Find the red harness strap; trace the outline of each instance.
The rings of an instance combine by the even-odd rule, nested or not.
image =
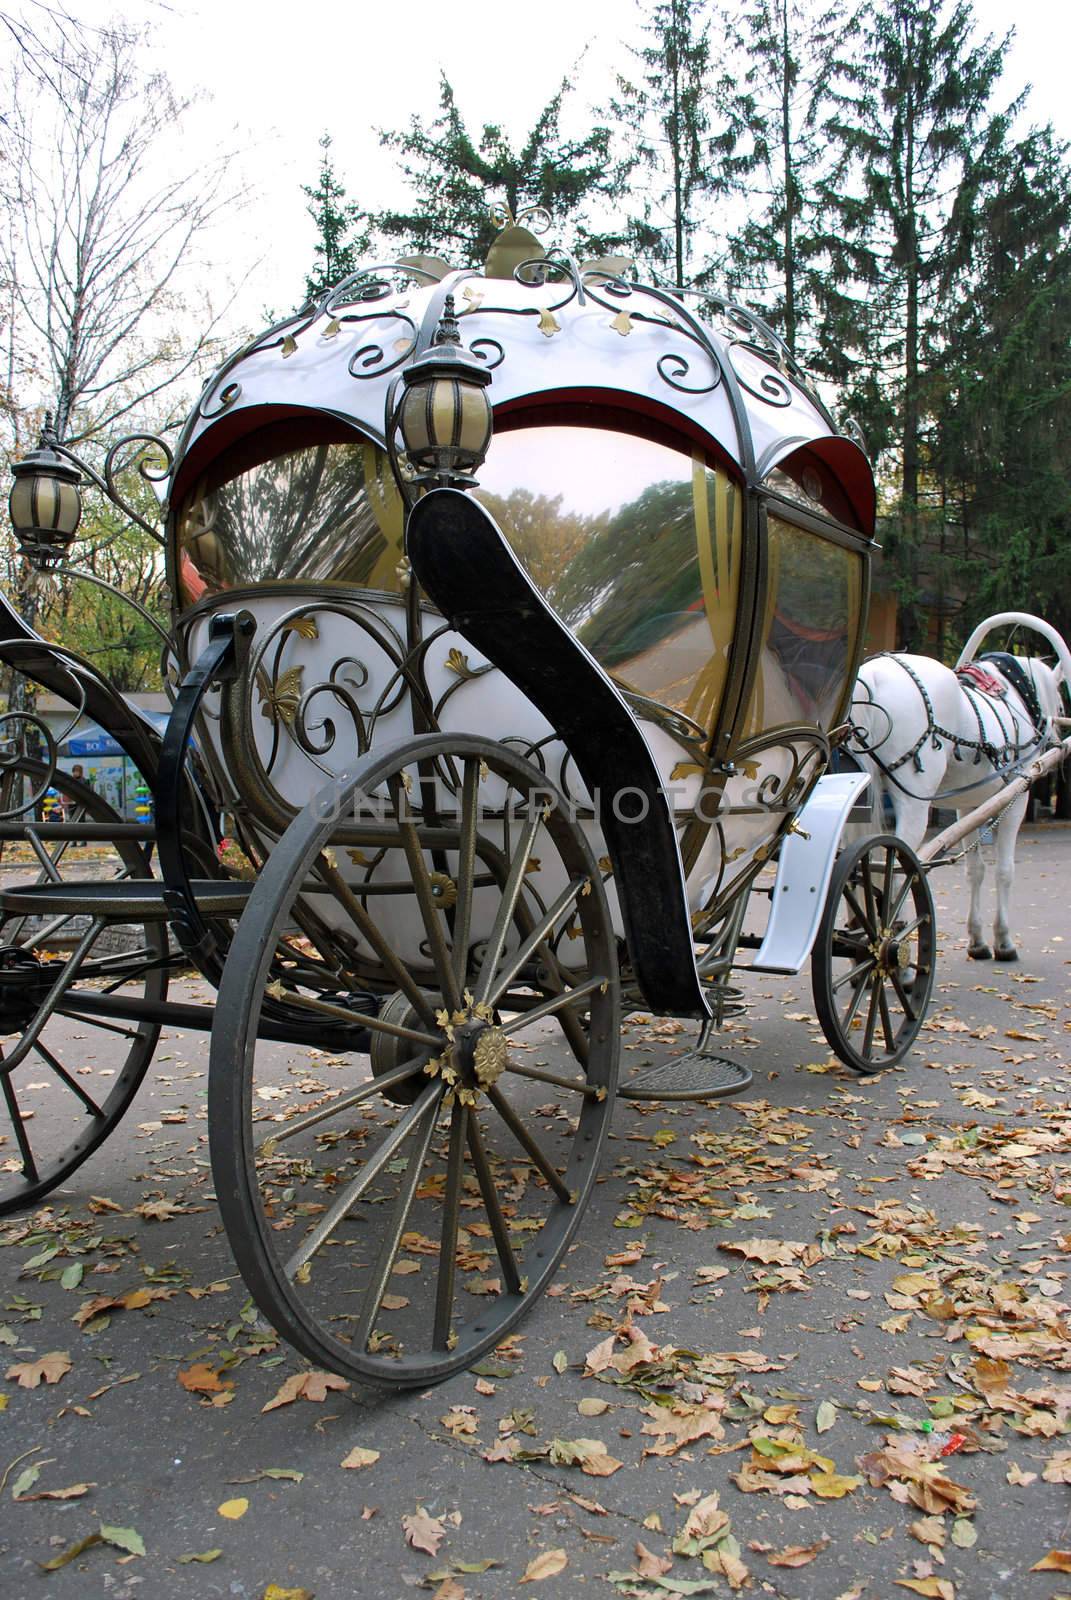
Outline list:
[[[957,669],[956,676],[972,687],[989,696],[1002,699],[1007,697],[1007,686],[990,671],[976,663],[972,663]]]

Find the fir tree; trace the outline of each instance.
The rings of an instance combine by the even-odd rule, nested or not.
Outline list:
[[[932,379],[950,308],[969,281],[981,199],[992,189],[1011,114],[991,110],[1007,42],[974,41],[970,5],[959,0],[946,12],[928,0],[878,0],[865,19],[851,82],[825,127],[840,156],[821,189],[828,224],[821,240],[829,268],[822,280],[822,353],[825,373],[841,383],[874,448],[889,450],[894,460],[895,511],[886,545],[897,575],[902,643],[909,648],[921,643],[919,546],[923,531],[924,428],[935,401]]]
[[[454,265],[481,265],[499,229],[491,214],[492,204],[502,202],[514,217],[530,206],[545,207],[559,230],[568,222],[574,237],[589,249],[605,248],[610,241],[596,238],[587,227],[586,202],[614,193],[614,179],[609,170],[608,129],[596,126],[581,138],[569,139],[561,131],[561,110],[568,87],[566,80],[541,112],[531,130],[516,147],[499,125],[485,124],[477,140],[468,130],[456,103],[453,88],[444,74],[441,79],[439,116],[427,126],[415,115],[407,129],[381,133],[382,142],[399,156],[401,170],[415,194],[410,209],[379,212],[371,218],[375,230],[409,250],[443,256]]]
[[[818,259],[816,199],[829,154],[821,130],[824,112],[830,110],[830,96],[845,67],[857,27],[855,11],[843,0],[828,0],[818,11],[795,0],[753,0],[744,10],[732,6],[719,17],[719,31],[728,46],[727,67],[718,86],[719,101],[727,108],[728,124],[720,140],[723,176],[746,202],[747,220],[730,238],[726,278],[731,289],[744,300],[760,307],[765,318],[779,331],[794,354],[813,314],[815,273],[822,269]]]
[[[321,165],[316,187],[302,185],[302,191],[310,202],[306,209],[317,229],[313,269],[305,279],[305,294],[311,300],[318,299],[331,287],[357,268],[370,247],[369,236],[361,227],[366,215],[356,203],[347,200],[345,187],[336,174],[331,153],[332,139],[325,131],[320,140]]]
[[[688,286],[696,275],[693,267],[702,201],[722,188],[713,164],[708,79],[710,52],[707,22],[702,18],[703,0],[656,0],[647,7],[642,26],[648,41],[633,52],[638,70],[634,78],[621,77],[609,110],[630,144],[622,176],[638,165],[650,176],[643,193],[643,213],[630,219],[630,230],[636,253],[647,260],[659,275],[668,268],[675,286]]]
[[[1044,617],[1066,634],[1071,628],[1071,296],[1071,181],[1066,150],[1047,129],[1041,128],[1008,149],[977,220],[974,251],[975,279],[971,294],[960,299],[950,326],[931,464],[944,515],[942,531],[961,594],[964,563],[967,571],[965,624],[998,610],[1021,609]]]

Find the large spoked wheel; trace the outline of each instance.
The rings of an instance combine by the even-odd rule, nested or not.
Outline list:
[[[283,1336],[312,1360],[347,1376],[393,1386],[425,1385],[463,1369],[497,1344],[541,1294],[568,1246],[594,1184],[615,1094],[619,1049],[619,996],[614,935],[598,868],[581,830],[539,770],[491,740],[433,733],[370,755],[302,812],[273,851],[237,929],[220,986],[210,1070],[210,1138],[215,1188],[237,1263],[256,1303]],[[351,1016],[355,990],[379,992],[378,1015],[368,1017],[370,1056],[322,1052],[318,1059],[256,1038],[264,997],[308,1016],[312,1043],[323,1026]]]
[[[902,1060],[913,1045],[926,1014],[934,980],[936,941],[934,905],[926,873],[914,851],[893,834],[868,838],[844,850],[837,860],[811,959],[812,987],[817,1015],[830,1046],[845,1064],[860,1074],[874,1074]]]
[[[166,993],[167,936],[161,924],[100,918],[68,907],[44,916],[0,908],[0,1215],[34,1204],[70,1177],[107,1137],[126,1110],[150,1063],[160,1026],[135,1016],[138,1003],[162,1001]],[[47,815],[39,827],[32,811],[0,827],[0,890],[37,884],[61,887],[68,880],[115,885],[151,877],[146,856],[135,840],[77,837],[80,824],[103,825],[103,832],[123,820],[98,794],[71,776],[26,759],[3,774],[3,810],[47,792]],[[122,1020],[91,1013],[94,1004],[113,994],[131,1000],[135,1014]],[[50,838],[49,820],[63,821],[74,837]]]

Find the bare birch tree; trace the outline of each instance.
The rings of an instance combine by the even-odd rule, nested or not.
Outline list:
[[[56,25],[48,36],[51,51],[43,78],[15,70],[9,78],[4,132],[7,160],[0,170],[5,217],[0,242],[0,272],[10,323],[7,331],[9,404],[16,419],[38,397],[51,399],[57,432],[70,443],[112,431],[127,418],[165,411],[167,393],[200,363],[213,337],[212,324],[184,344],[173,332],[182,272],[199,237],[228,202],[223,192],[225,162],[177,173],[173,161],[178,131],[191,102],[176,97],[165,75],[142,69],[142,33],[121,25],[66,34]]]

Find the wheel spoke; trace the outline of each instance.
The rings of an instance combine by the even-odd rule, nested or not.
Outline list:
[[[572,1079],[521,1063],[511,1058],[506,1070],[511,1073],[530,1079],[579,1093],[588,1098],[598,1101],[606,1099],[606,1090],[601,1086],[593,1085],[579,1079]]]
[[[914,885],[914,874],[910,871],[906,871],[903,882],[898,891],[895,900],[890,909],[887,925],[891,930],[898,915]]]
[[[878,998],[882,988],[881,972],[876,968],[870,983],[871,995],[864,1032],[864,1039],[861,1053],[864,1058],[870,1059],[872,1053],[874,1036],[878,1013]]]
[[[873,938],[880,934],[881,923],[877,905],[870,857],[868,853],[862,857],[860,864],[862,881],[867,909],[867,924]]]
[[[885,1041],[886,1049],[890,1055],[895,1051],[896,1045],[895,1034],[889,1008],[887,990],[883,980],[879,987],[879,1003],[881,1023]]]
[[[571,1204],[573,1197],[561,1176],[499,1089],[496,1085],[488,1091],[488,1099],[522,1148],[553,1190],[564,1203]]]
[[[475,873],[476,819],[480,773],[480,761],[469,757],[464,764],[459,825],[460,833],[457,873],[457,898],[452,915],[453,966],[458,986],[464,988],[466,980]]]
[[[346,1218],[363,1193],[384,1169],[407,1137],[438,1102],[443,1092],[442,1082],[437,1080],[430,1083],[385,1138],[377,1151],[364,1164],[359,1174],[346,1188],[289,1258],[284,1269],[287,1277],[293,1279],[298,1270],[314,1256],[337,1226]]]
[[[257,1154],[267,1156],[280,1144],[346,1110],[351,1109],[413,1077],[422,1067],[425,1057],[417,1056],[373,1078],[358,1089],[295,1121],[287,1123],[266,1138],[257,1147]]]
[[[575,905],[579,896],[590,881],[586,878],[573,880],[562,892],[551,907],[538,922],[532,931],[497,974],[493,985],[485,997],[485,1003],[494,1006],[524,965],[546,939],[549,933],[563,912]]]
[[[860,905],[852,885],[846,882],[843,889],[843,898],[849,904],[864,934],[872,940],[876,937],[878,931],[869,913]]]
[[[0,1071],[0,1080],[19,1150],[22,1156],[24,1177],[31,1183],[37,1181],[39,1174],[9,1072]]]
[[[331,860],[322,852],[317,863],[319,872],[357,927],[361,935],[373,949],[396,985],[407,996],[417,1013],[430,1028],[435,1026],[434,1010],[427,993],[418,986],[407,968],[391,947],[389,940],[383,935]]]
[[[450,1349],[456,1274],[456,1257],[466,1135],[470,1112],[468,1107],[455,1099],[451,1113],[448,1161],[444,1193],[432,1341],[433,1348],[445,1351]]]
[[[386,1021],[380,1018],[362,1014],[302,994],[298,991],[285,988],[281,982],[269,985],[265,992],[274,999],[330,1017],[347,1021],[353,1026],[366,1027],[375,1032],[380,1032],[421,1044],[430,1049],[437,1049],[442,1041],[437,1036]]]
[[[94,1014],[87,1014],[79,1008],[76,995],[55,1008],[55,1014],[90,1024],[94,1027],[133,1041],[141,1037],[138,1031],[125,1028],[113,1022],[105,1020]]]
[[[427,1114],[416,1135],[414,1150],[410,1153],[406,1170],[400,1181],[389,1222],[385,1229],[364,1297],[353,1340],[362,1351],[367,1349],[394,1264],[422,1171],[424,1167],[437,1119],[434,1114]]]
[[[523,1283],[509,1236],[507,1223],[501,1207],[476,1115],[472,1113],[468,1121],[468,1142],[474,1170],[477,1178],[502,1271],[506,1292],[513,1294],[523,1292]]]
[[[896,858],[894,849],[886,846],[885,857],[885,862],[881,895],[881,927],[886,928],[891,927],[891,912],[893,877]]]
[[[495,981],[498,966],[520,894],[535,838],[543,821],[542,812],[529,818],[522,831],[502,891],[502,897],[487,945],[476,1000],[484,1003]]]
[[[442,912],[436,903],[426,861],[415,826],[408,813],[408,793],[399,774],[388,780],[388,786],[394,806],[400,834],[421,916],[428,939],[434,966],[448,1009],[460,1011],[462,1000],[451,952],[447,944]]]
[[[605,992],[608,980],[603,977],[594,977],[568,990],[564,991],[519,1014],[502,1025],[502,1032],[508,1035],[518,1031],[531,1023],[564,1010],[597,991]]]
[[[868,988],[867,977],[864,973],[854,991],[849,1007],[843,1019],[842,1026],[843,1031],[846,1036],[859,1009],[862,999]],[[871,963],[867,970],[873,970],[873,963]]]
[[[909,1022],[915,1022],[918,1017],[918,1012],[912,1000],[909,992],[903,983],[901,975],[897,970],[889,974],[895,990]]]
[[[51,1051],[38,1039],[35,1047],[38,1053],[47,1063],[56,1075],[76,1096],[93,1116],[99,1117],[103,1115],[102,1109],[71,1075]]]
[[[832,982],[832,990],[835,995],[846,983],[851,982],[865,974],[874,964],[874,958],[868,953],[864,960],[859,963],[853,968]]]

